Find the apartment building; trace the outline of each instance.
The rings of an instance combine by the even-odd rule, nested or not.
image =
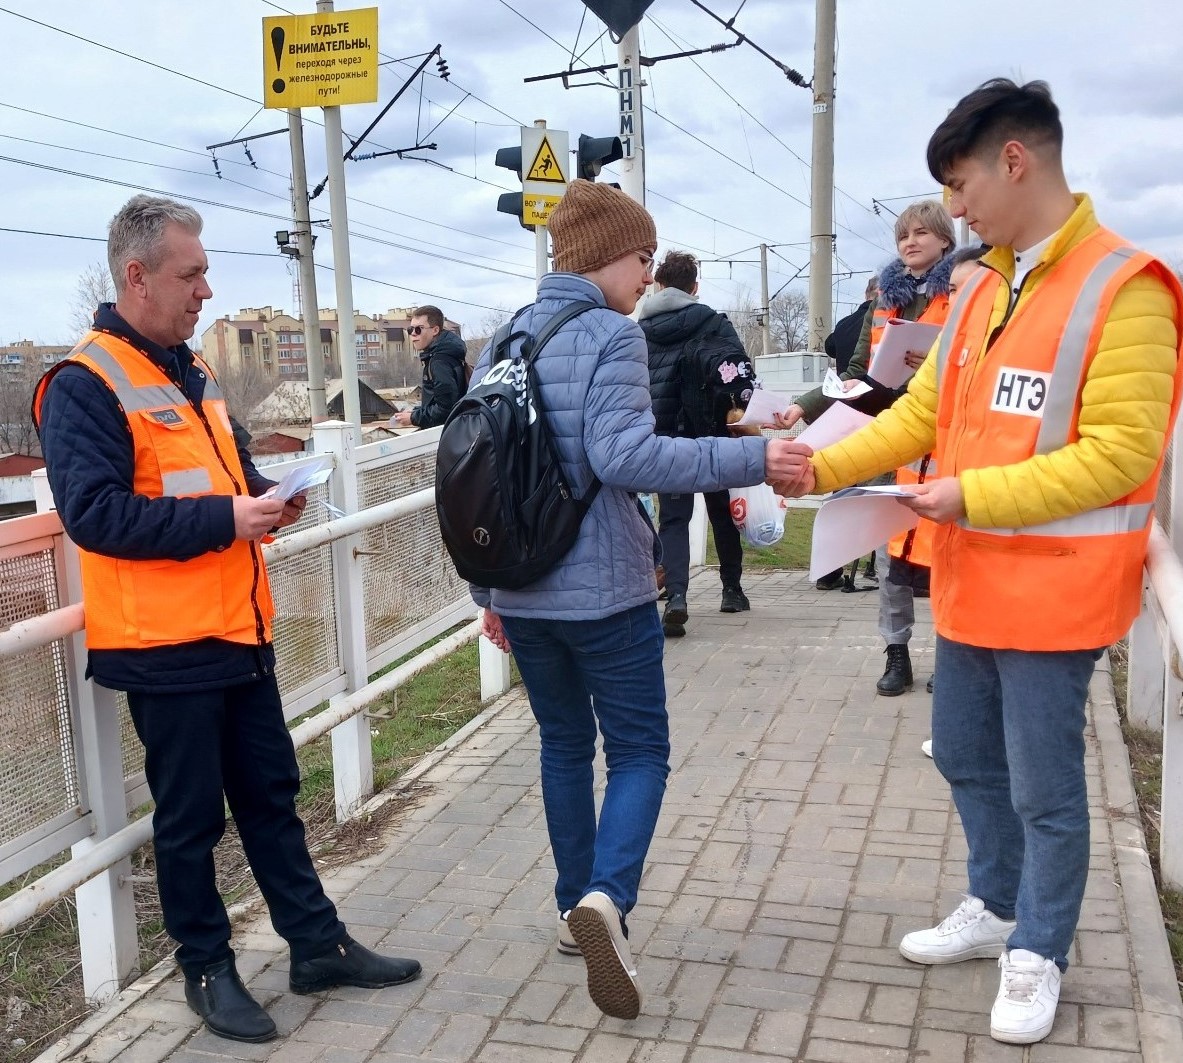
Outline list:
[[[255,368],[279,380],[308,380],[308,360],[302,318],[267,306],[259,308],[244,308],[234,315],[219,318],[201,334],[202,354],[219,371]],[[406,333],[412,308],[397,308],[373,315],[354,314],[354,357],[359,378],[378,386],[418,383],[420,370],[417,356]],[[326,379],[340,376],[339,323],[336,309],[320,309],[320,350],[313,355],[323,359]],[[459,334],[461,326],[448,320],[446,326]]]

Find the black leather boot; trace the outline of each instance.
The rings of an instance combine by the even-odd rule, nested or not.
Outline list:
[[[666,637],[681,637],[685,635],[685,626],[688,619],[688,612],[685,594],[670,594],[662,616],[662,625]]]
[[[307,994],[342,985],[366,988],[382,988],[412,981],[421,974],[421,966],[417,960],[382,956],[368,949],[347,936],[344,940],[320,957],[290,963],[289,986],[294,993]]]
[[[913,674],[907,644],[886,646],[887,664],[884,674],[877,682],[877,693],[886,696],[898,696],[913,688]]]
[[[216,1035],[231,1040],[250,1043],[264,1042],[273,1039],[277,1033],[276,1026],[268,1014],[248,992],[237,973],[233,957],[206,967],[198,978],[185,978],[185,997],[190,1008],[200,1016],[209,1030]]]

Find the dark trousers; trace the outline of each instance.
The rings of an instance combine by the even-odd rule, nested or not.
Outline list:
[[[278,688],[273,676],[228,688],[188,693],[128,693],[131,716],[146,753],[146,777],[155,802],[154,837],[158,888],[166,929],[179,944],[175,957],[187,976],[196,977],[205,966],[230,957],[231,926],[216,884],[213,851],[225,830],[225,802],[229,805],[255,878],[268,905],[274,930],[289,943],[293,960],[309,959],[329,951],[346,933],[322,887],[307,848],[304,827],[294,808],[300,780],[294,748],[285,725]]]
[[[670,595],[685,595],[688,587],[689,571],[689,523],[693,513],[694,493],[673,495],[659,494],[659,534],[663,555],[662,562],[666,572],[666,587]],[[703,493],[707,514],[713,530],[715,545],[719,560],[721,581],[724,586],[739,586],[742,575],[742,546],[740,536],[730,516],[730,496],[727,490]]]

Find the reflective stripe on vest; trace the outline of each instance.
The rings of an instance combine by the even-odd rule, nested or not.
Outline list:
[[[86,355],[99,366],[110,382],[120,403],[127,412],[131,412],[187,405],[188,400],[176,385],[149,385],[137,387],[132,384],[120,362],[100,345],[92,342],[72,353]],[[212,383],[218,394],[210,398],[221,398],[221,393],[211,375],[206,373],[207,386]]]
[[[1113,277],[1137,252],[1129,246],[1111,250],[1093,269],[1082,287],[1068,319],[1058,348],[1035,447],[1035,454],[1046,454],[1059,449],[1072,441],[1072,430],[1075,425],[1075,409],[1090,336],[1095,323],[1096,307],[1104,290]]]
[[[179,497],[188,495],[209,494],[213,492],[213,483],[209,472],[204,466],[162,473],[162,495],[166,497]]]
[[[973,295],[979,286],[991,279],[989,270],[975,270],[970,279],[962,287],[945,323],[939,338],[936,355],[937,384],[939,388],[944,378],[945,369],[948,362],[951,347]]]
[[[1150,522],[1155,508],[1153,503],[1118,506],[1107,506],[1039,525],[1030,525],[1019,528],[982,528],[971,525],[964,518],[957,523],[962,527],[975,533],[1006,537],[1018,535],[1037,536],[1072,537],[1121,534],[1145,529]]]

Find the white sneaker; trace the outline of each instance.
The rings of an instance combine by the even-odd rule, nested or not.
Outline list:
[[[997,1041],[1014,1044],[1028,1044],[1040,1041],[1048,1035],[1053,1025],[1061,987],[1061,972],[1055,962],[1027,950],[1018,949],[1003,952],[998,961],[1001,973],[999,990],[991,1011],[991,1037]]]
[[[933,756],[932,747],[932,739],[930,738],[921,743],[921,750],[923,754],[930,758]]]
[[[1003,954],[1008,940],[1016,925],[1014,921],[1002,920],[985,909],[983,901],[975,897],[967,896],[960,906],[934,928],[912,932],[904,936],[898,949],[905,958],[917,963],[930,964],[952,963],[975,958],[995,958]]]
[[[557,920],[557,934],[556,945],[557,951],[565,955],[580,955],[581,951],[578,944],[572,935],[568,923],[568,918],[570,914],[570,910],[558,913]]]
[[[625,936],[620,914],[611,898],[599,891],[593,891],[582,898],[578,905],[570,911],[568,918],[569,929],[585,960],[589,995],[600,1010],[610,1016],[623,1019],[636,1019],[640,1012],[641,994],[637,980],[637,974]]]

